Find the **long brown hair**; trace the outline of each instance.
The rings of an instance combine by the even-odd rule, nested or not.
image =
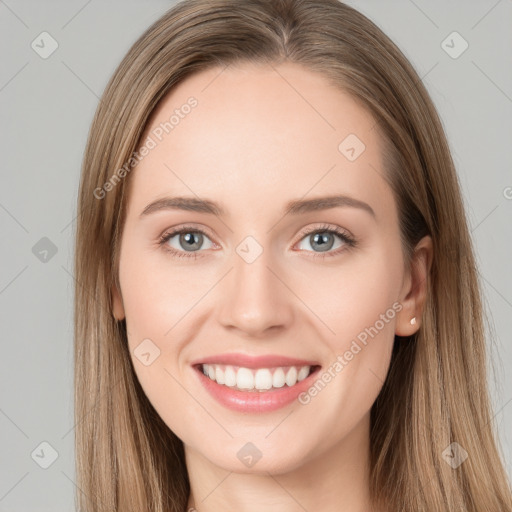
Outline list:
[[[137,380],[128,350],[126,324],[114,320],[110,290],[118,284],[119,243],[125,215],[127,191],[131,169],[125,166],[139,146],[150,115],[167,92],[192,73],[218,66],[249,62],[274,65],[284,61],[297,63],[317,72],[352,97],[373,116],[382,139],[386,175],[398,206],[403,249],[408,263],[415,244],[427,233],[433,238],[434,255],[421,327],[415,335],[404,339],[396,335],[389,373],[371,412],[371,493],[376,502],[395,512],[503,512],[512,512],[512,498],[492,424],[486,373],[486,347],[481,289],[458,180],[442,124],[422,80],[399,49],[374,23],[354,9],[336,0],[189,0],[177,4],[145,31],[125,56],[106,87],[95,115],[84,155],[79,193],[75,256],[75,396],[77,501],[80,512],[120,511],[184,512],[190,490],[182,443],[165,424],[149,402]],[[457,469],[448,464],[443,453],[455,441],[470,455]]]

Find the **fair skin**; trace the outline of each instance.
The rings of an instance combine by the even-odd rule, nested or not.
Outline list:
[[[137,377],[157,413],[184,443],[191,490],[189,505],[199,511],[277,512],[322,511],[366,512],[371,510],[368,475],[370,410],[387,374],[395,334],[407,337],[419,330],[433,248],[428,236],[417,245],[413,266],[404,265],[396,206],[390,187],[383,178],[379,136],[373,120],[356,102],[317,74],[291,63],[273,67],[248,64],[208,70],[187,78],[167,95],[152,115],[145,137],[193,95],[199,103],[132,171],[126,221],[123,230],[120,257],[120,292],[113,290],[114,315],[119,321],[126,317],[129,347]],[[252,355],[276,354],[318,361],[326,369],[351,347],[352,340],[387,313],[387,322],[307,406],[296,401],[274,412],[244,413],[225,408],[206,392],[189,363],[203,357],[237,351]],[[205,232],[196,259],[174,256],[158,243],[161,235],[192,222],[194,229]],[[363,209],[347,206],[296,214],[282,215],[288,201],[342,194],[366,202],[376,216]],[[166,208],[141,216],[147,204],[172,195],[214,200],[227,212],[223,215]],[[354,248],[334,234],[327,235],[333,257],[314,258],[323,254],[311,236],[301,233],[324,226],[337,227],[357,240]],[[355,134],[367,147],[358,158],[350,162],[337,147],[348,134]],[[132,352],[147,337],[160,349],[160,355],[147,367]],[[235,250],[248,235],[255,239],[264,252],[249,264]],[[263,454],[260,460],[250,468],[242,464],[236,453],[249,441]],[[164,245],[185,254],[193,253],[176,235]],[[402,305],[395,315],[392,304]]]

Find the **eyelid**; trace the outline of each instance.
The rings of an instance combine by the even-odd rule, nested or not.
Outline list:
[[[203,234],[207,236],[211,239],[215,237],[209,229],[202,226],[191,223],[186,223],[188,224],[180,225],[176,226],[165,229],[161,235],[159,235],[158,239],[161,240],[171,235],[171,237],[176,235],[184,231],[198,232]],[[218,245],[213,240],[212,241],[213,245]]]
[[[306,236],[321,232],[329,231],[334,232],[339,235],[355,240],[355,237],[347,229],[339,227],[340,226],[323,223],[319,226],[314,228],[308,227],[302,229],[299,233],[297,242],[302,240]]]

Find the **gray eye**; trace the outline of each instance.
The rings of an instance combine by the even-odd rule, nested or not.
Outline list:
[[[178,251],[183,250],[186,252],[194,252],[199,250],[203,245],[205,240],[209,240],[207,236],[200,232],[191,230],[187,230],[176,234],[170,237],[167,243],[174,249]],[[177,238],[178,237],[177,246],[172,243],[173,239]],[[205,248],[211,248],[210,246]]]
[[[304,237],[303,241],[307,241],[311,249],[315,252],[323,252],[330,251],[333,247],[335,242],[335,238],[341,238],[336,233],[328,231],[322,231],[320,232],[313,233]],[[299,249],[303,249],[300,246]],[[340,244],[338,247],[342,246]]]

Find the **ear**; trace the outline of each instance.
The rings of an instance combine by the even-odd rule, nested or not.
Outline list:
[[[112,302],[112,306],[114,318],[118,321],[122,321],[125,317],[124,307],[121,295],[116,285],[114,284],[111,289]]]
[[[433,246],[431,237],[427,235],[420,240],[415,248],[408,274],[401,292],[401,297],[400,301],[403,307],[397,316],[395,330],[395,334],[406,337],[412,335],[417,332],[421,324],[421,320],[424,304],[426,299],[428,280],[430,277],[430,271],[433,259]],[[415,318],[415,323],[411,324],[412,318]]]

